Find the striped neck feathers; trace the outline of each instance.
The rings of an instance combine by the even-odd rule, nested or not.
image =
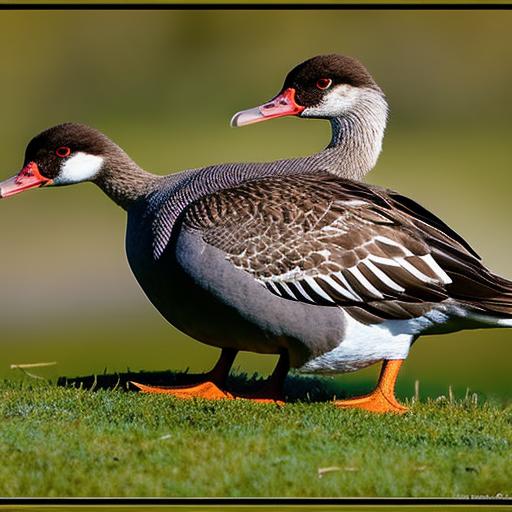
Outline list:
[[[123,209],[127,210],[136,202],[146,197],[157,188],[163,177],[147,172],[141,168],[123,152],[110,156],[105,163],[104,168],[97,178],[93,180],[113,201]]]
[[[357,180],[361,180],[375,165],[382,149],[382,143],[387,122],[388,106],[383,94],[369,89],[366,94],[362,95],[356,105],[348,112],[338,117],[331,118],[332,136],[330,144],[321,152],[316,154],[315,157],[321,157],[322,161],[327,165],[326,170],[341,177]]]

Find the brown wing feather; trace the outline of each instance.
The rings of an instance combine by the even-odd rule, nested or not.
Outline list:
[[[512,284],[490,273],[482,264],[478,256],[464,240],[435,216],[411,200],[392,192],[328,175],[295,176],[258,179],[202,198],[188,208],[184,222],[188,228],[198,230],[206,242],[222,250],[234,266],[250,273],[273,293],[288,299],[332,306],[340,305],[365,319],[408,318],[419,316],[436,304],[453,298],[469,305],[490,310],[491,314],[503,314],[504,310],[512,312]]]

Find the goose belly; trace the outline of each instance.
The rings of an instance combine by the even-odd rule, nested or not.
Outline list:
[[[340,309],[340,314],[344,315],[345,331],[343,338],[339,340],[339,344],[332,350],[310,360],[297,370],[306,373],[341,373],[355,371],[385,359],[406,359],[411,343],[416,337],[407,324],[408,321],[388,321],[378,324],[366,325],[356,320],[344,311]]]
[[[366,325],[356,320],[344,311],[345,334],[336,347],[330,351],[310,360],[298,369],[302,372],[329,373],[337,373],[354,371],[385,359],[406,359],[411,345],[420,335],[446,334],[461,330],[500,327],[512,327],[512,318],[498,318],[476,313],[455,303],[447,302],[436,306],[422,316],[405,320],[388,320],[378,324]]]

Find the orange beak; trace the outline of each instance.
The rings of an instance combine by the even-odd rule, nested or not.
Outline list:
[[[36,188],[51,184],[52,180],[42,176],[36,163],[34,162],[30,162],[15,176],[0,183],[0,198],[8,197],[32,188]]]
[[[275,118],[298,114],[302,112],[305,107],[298,105],[295,100],[295,88],[288,88],[268,102],[260,106],[239,112],[234,115],[231,120],[231,126],[236,127],[243,126]]]

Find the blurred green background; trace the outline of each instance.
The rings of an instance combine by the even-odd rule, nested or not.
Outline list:
[[[149,11],[1,12],[0,17],[0,59],[3,71],[0,83],[0,109],[1,179],[11,176],[20,168],[26,143],[38,132],[61,121],[82,121],[102,130],[122,146],[142,166],[159,174],[226,161],[260,161],[308,154],[321,149],[329,141],[329,123],[288,118],[236,130],[228,126],[233,112],[256,105],[276,94],[290,67],[316,54],[335,52],[356,56],[364,62],[388,96],[392,112],[382,155],[368,181],[401,190],[438,214],[471,242],[492,269],[512,279],[510,234],[512,169],[512,11],[297,11]],[[91,184],[63,189],[32,191],[0,203],[1,263],[0,298],[0,378],[19,378],[9,364],[57,361],[58,365],[37,372],[45,377],[70,376],[107,371],[179,369],[204,370],[215,361],[218,351],[187,338],[165,322],[148,302],[131,275],[124,252],[125,214]],[[505,400],[511,396],[512,333],[506,330],[487,330],[421,338],[413,348],[398,383],[400,396],[411,396],[417,378],[422,396],[446,394],[449,384],[460,395],[466,388]],[[275,363],[275,357],[243,354],[235,364],[242,371],[268,373]],[[340,377],[344,382],[371,387],[378,368]]]

